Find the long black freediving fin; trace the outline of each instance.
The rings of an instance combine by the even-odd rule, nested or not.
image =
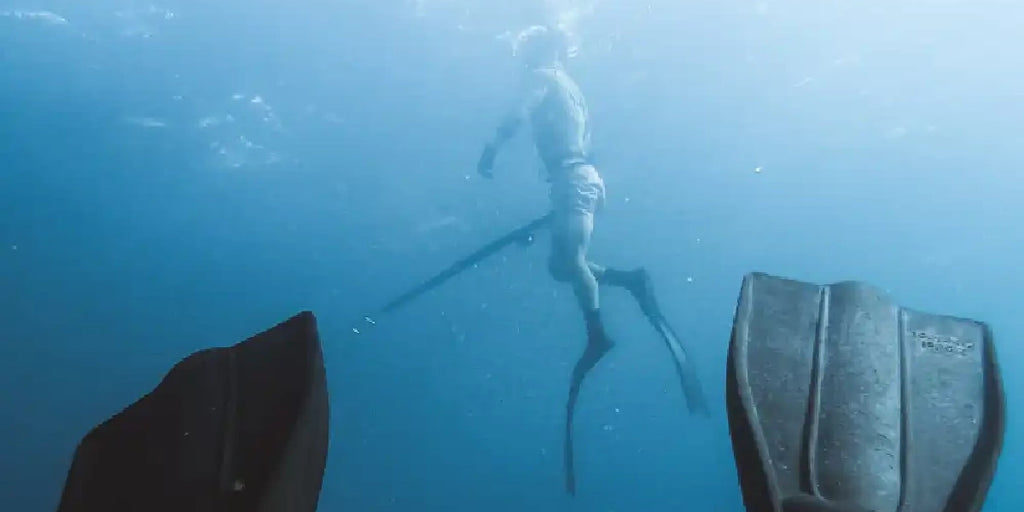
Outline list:
[[[754,512],[870,511],[875,512],[978,512],[981,508],[994,474],[1002,444],[1005,420],[1005,398],[990,329],[985,323],[905,309],[865,283],[847,282],[823,286],[756,273],[745,277],[738,303],[728,357],[726,399],[737,472],[747,510]]]
[[[626,286],[636,300],[642,312],[657,332],[671,352],[675,368],[680,381],[689,412],[707,417],[710,413],[707,401],[694,365],[679,337],[663,315],[654,293],[653,286],[646,271],[641,268],[631,272],[630,284]],[[567,493],[574,495],[576,490],[573,431],[575,407],[582,384],[587,374],[599,361],[608,348],[588,345],[573,371],[567,400],[563,452],[565,486]]]
[[[327,455],[329,411],[325,371],[315,317],[306,311],[235,346],[198,351],[176,364],[150,393],[89,432],[79,444],[67,476],[58,512],[314,512],[317,507]]]
[[[673,357],[673,362],[680,381],[689,412],[693,414],[708,416],[710,412],[696,369],[681,340],[662,312],[655,295],[653,285],[646,271],[641,269],[633,272],[639,276],[639,282],[629,288],[642,312],[667,346]]]
[[[580,387],[582,383],[582,378],[578,382],[574,375],[570,386],[566,409],[565,425],[563,447],[563,470],[565,481],[565,489],[567,493],[574,496],[576,493],[576,483],[574,457],[574,440],[573,431],[575,406],[578,399]]]
[[[574,448],[573,433],[575,406],[583,383],[590,370],[594,368],[608,351],[612,348],[611,344],[595,343],[596,340],[589,340],[586,348],[574,367],[571,378],[566,409],[563,456],[566,492],[574,496],[576,490],[574,464]]]

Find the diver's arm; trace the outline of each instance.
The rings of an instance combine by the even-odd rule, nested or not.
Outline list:
[[[500,148],[517,134],[524,120],[524,116],[521,116],[516,113],[512,113],[505,118],[499,126],[493,138],[485,146],[479,160],[477,168],[479,174],[487,178],[493,177],[493,172],[494,162]]]
[[[527,118],[533,110],[540,103],[547,91],[546,86],[539,81],[535,81],[520,98],[516,107],[510,111],[499,125],[493,137],[485,146],[477,166],[478,172],[485,177],[489,178],[493,176],[494,161],[500,148],[518,133]]]

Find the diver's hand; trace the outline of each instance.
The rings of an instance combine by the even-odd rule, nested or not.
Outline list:
[[[477,172],[483,177],[488,179],[493,178],[493,169],[496,156],[496,149],[492,144],[488,144],[484,149],[477,164]]]

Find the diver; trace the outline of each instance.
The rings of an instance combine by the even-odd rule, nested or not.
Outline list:
[[[504,144],[516,135],[527,121],[532,131],[534,144],[545,167],[550,188],[551,224],[551,250],[548,262],[549,272],[555,280],[571,284],[585,322],[588,344],[573,370],[567,407],[566,443],[567,487],[573,493],[571,425],[575,402],[585,376],[615,344],[605,330],[600,311],[599,284],[622,287],[631,292],[646,315],[658,314],[648,273],[642,266],[629,271],[600,266],[588,259],[588,250],[594,228],[595,213],[604,205],[606,194],[604,182],[591,159],[591,132],[587,104],[578,85],[564,67],[572,50],[567,33],[561,29],[535,25],[520,33],[513,51],[522,66],[522,89],[515,107],[500,124],[493,139],[485,146],[476,169],[484,178],[492,178],[496,156]]]
[[[562,29],[534,26],[522,31],[513,51],[522,64],[523,79],[521,95],[514,108],[501,123],[494,137],[484,148],[477,169],[485,178],[491,178],[497,153],[505,143],[518,133],[524,122],[529,122],[535,146],[546,169],[550,187],[552,244],[548,264],[549,272],[556,281],[571,283],[585,321],[588,344],[574,371],[573,383],[578,386],[584,375],[615,345],[606,332],[600,313],[599,284],[625,287],[641,300],[649,294],[649,277],[643,268],[627,271],[604,267],[589,260],[587,254],[594,226],[594,217],[605,201],[605,184],[591,160],[591,134],[587,105],[578,85],[566,71],[564,63],[571,53],[567,35]]]

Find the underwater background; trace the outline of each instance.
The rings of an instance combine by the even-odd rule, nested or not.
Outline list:
[[[0,508],[7,511],[54,510],[75,445],[90,428],[150,390],[176,361],[197,349],[234,343],[307,308],[317,313],[325,351],[332,405],[331,444],[320,511],[742,511],[723,404],[726,347],[742,276],[755,270],[821,283],[857,278],[874,284],[908,307],[984,320],[993,326],[1007,390],[1009,425],[1002,460],[985,511],[1024,511],[1024,495],[1016,483],[1023,446],[1015,428],[1024,363],[1022,302],[1024,106],[1023,3],[1007,0],[796,1],[792,0],[515,1],[511,0],[342,0],[258,1],[0,0]],[[618,347],[586,382],[576,419],[578,496],[562,492],[561,436],[567,378],[584,342],[582,323],[569,289],[547,277],[545,237],[532,247],[508,249],[356,336],[352,320],[488,241],[544,213],[548,199],[539,164],[525,136],[499,159],[495,181],[479,180],[473,168],[516,84],[509,37],[530,24],[561,22],[577,33],[580,52],[569,64],[591,106],[597,162],[608,187],[608,207],[600,214],[591,255],[603,264],[650,269],[665,311],[692,351],[713,408],[710,419],[689,416],[667,352],[626,294],[611,289],[602,307]]]

